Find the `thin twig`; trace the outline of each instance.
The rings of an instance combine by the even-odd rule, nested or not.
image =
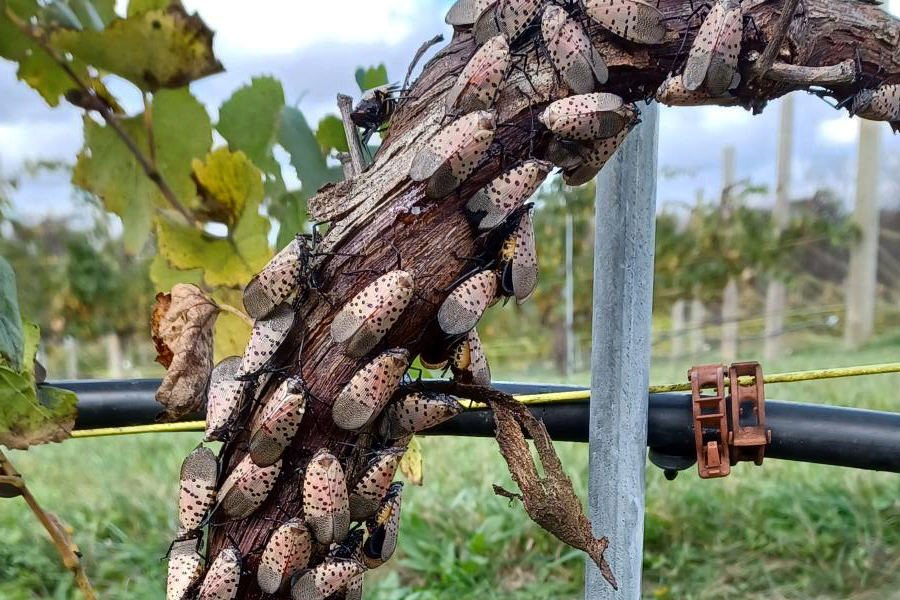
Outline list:
[[[765,47],[760,57],[754,65],[753,68],[754,77],[763,77],[771,68],[774,63],[794,16],[799,0],[785,0],[779,20],[776,31]]]
[[[356,127],[352,121],[350,114],[352,110],[352,97],[342,94],[337,94],[337,102],[340,112],[348,145],[351,162],[352,172],[351,177],[356,177],[364,171],[365,167],[365,163],[359,138]]]
[[[339,152],[335,155],[341,164],[345,180],[350,180],[353,176],[353,167],[351,163],[351,158],[349,152]]]
[[[223,311],[231,314],[239,318],[248,325],[252,327],[254,326],[254,320],[242,311],[235,307],[228,304],[222,303],[218,303],[219,308]]]
[[[444,40],[444,37],[441,33],[431,39],[423,43],[414,56],[408,68],[400,93],[405,96],[408,89],[408,82],[417,63],[428,49]]]
[[[144,112],[143,116],[148,138],[149,155],[149,161],[154,170],[156,170],[156,157],[155,140],[153,124],[153,117],[152,104],[146,92],[142,92],[142,96],[144,107]]]
[[[169,204],[183,216],[191,226],[198,226],[196,220],[190,212],[183,206],[162,176],[119,124],[107,105],[97,96],[92,88],[82,81],[65,60],[49,45],[43,37],[34,32],[30,24],[15,15],[4,0],[2,4],[6,16],[18,29],[41,47],[63,70],[88,98],[93,99],[92,106],[120,138],[139,163],[147,176],[155,184]]]
[[[65,567],[73,573],[77,585],[87,600],[96,600],[96,595],[83,569],[78,553],[77,547],[55,517],[43,510],[37,501],[28,489],[23,479],[2,452],[0,452],[0,473],[3,473],[2,482],[17,487],[26,503],[41,523],[50,536],[60,556]]]
[[[783,83],[801,86],[830,86],[850,84],[857,80],[856,61],[852,58],[835,65],[817,67],[793,65],[779,62],[774,63],[764,75],[766,79]]]

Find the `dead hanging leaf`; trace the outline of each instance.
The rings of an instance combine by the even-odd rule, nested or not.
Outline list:
[[[554,448],[550,437],[543,423],[534,417],[526,407],[509,395],[487,387],[441,382],[428,387],[433,391],[444,392],[488,404],[493,411],[496,429],[496,438],[511,475],[522,493],[517,494],[494,485],[494,493],[512,500],[521,500],[529,517],[538,525],[565,543],[586,552],[597,565],[603,575],[613,588],[617,589],[616,580],[604,556],[608,543],[608,538],[594,538],[590,522],[584,514],[581,504]],[[538,470],[526,439],[526,433],[533,439],[543,474]]]
[[[157,360],[167,368],[167,372],[156,394],[156,398],[166,409],[160,416],[160,420],[174,421],[200,409],[204,402],[209,378],[212,368],[212,333],[219,311],[218,305],[196,286],[188,284],[177,284],[169,294],[158,293],[151,324],[152,336],[158,352]]]

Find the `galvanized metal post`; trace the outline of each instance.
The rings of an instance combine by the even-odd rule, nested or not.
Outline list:
[[[643,545],[644,491],[648,408],[647,393],[649,377],[655,221],[658,120],[658,104],[642,107],[642,122],[604,168],[597,180],[592,342],[592,380],[590,417],[589,510],[595,534],[608,536],[611,541],[606,555],[618,580],[619,592],[613,591],[590,561],[587,570],[585,599],[640,600],[641,569]]]

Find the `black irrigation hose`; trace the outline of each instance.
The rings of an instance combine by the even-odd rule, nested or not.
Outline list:
[[[900,472],[900,414],[821,405],[778,401],[766,401],[767,427],[772,430],[772,440],[765,457],[881,471]],[[162,407],[153,399],[160,380],[144,379],[140,380],[93,380],[56,382],[51,385],[73,390],[79,398],[75,430],[153,424]],[[667,469],[688,468],[695,457],[690,394],[667,393],[649,395],[648,444],[653,462]],[[529,407],[535,415],[544,421],[551,436],[557,441],[588,442],[589,405],[583,401]],[[493,436],[493,419],[489,410],[475,410],[466,412],[424,433],[428,435]],[[496,388],[518,395],[580,390],[585,389],[574,386],[510,383],[495,383]],[[202,419],[202,415],[193,415],[188,420]]]

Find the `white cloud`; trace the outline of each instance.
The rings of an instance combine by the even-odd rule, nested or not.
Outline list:
[[[837,117],[821,121],[817,129],[817,136],[820,141],[830,144],[849,144],[856,141],[858,134],[858,120],[845,116]]]

